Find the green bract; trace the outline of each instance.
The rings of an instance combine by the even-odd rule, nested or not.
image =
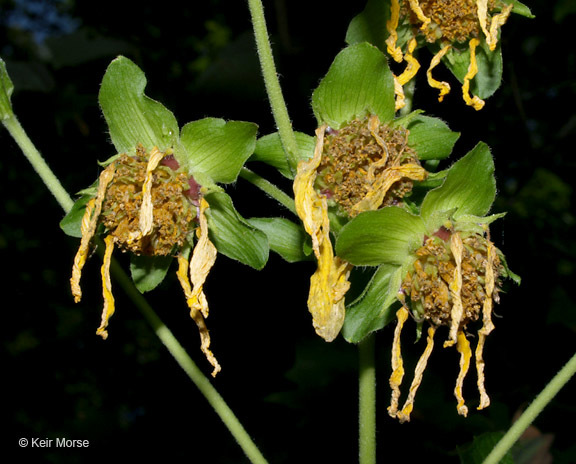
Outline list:
[[[260,270],[267,261],[269,248],[267,236],[249,223],[236,211],[230,198],[216,185],[235,182],[243,165],[253,152],[256,142],[257,125],[251,123],[208,118],[186,124],[180,132],[175,116],[160,103],[145,96],[146,77],[140,68],[130,60],[120,56],[110,64],[103,79],[99,95],[100,105],[109,129],[110,136],[118,154],[135,155],[138,145],[149,151],[155,147],[164,152],[171,152],[178,163],[178,171],[183,171],[194,178],[210,205],[207,214],[211,236],[218,250],[227,256]],[[160,257],[137,256],[133,258],[131,268],[134,281],[141,291],[151,290],[163,280],[171,260]],[[80,236],[80,224],[86,204],[95,193],[95,188],[85,191],[61,224],[64,231],[72,236]]]
[[[5,63],[0,57],[0,117],[3,121],[13,116],[13,112],[11,102],[11,96],[14,90],[14,86],[7,72]]]
[[[457,230],[479,232],[483,230],[481,225],[489,223],[503,215],[486,216],[495,198],[494,163],[488,147],[481,143],[450,167],[442,185],[428,192],[423,201],[418,216],[402,208],[393,206],[374,211],[362,213],[352,220],[340,231],[336,244],[337,255],[355,265],[380,266],[365,291],[351,304],[343,333],[348,341],[357,342],[373,331],[378,329],[393,319],[393,308],[403,275],[414,260],[414,253],[423,243],[425,236],[432,236],[442,226],[451,225]],[[506,267],[507,276],[517,279]]]

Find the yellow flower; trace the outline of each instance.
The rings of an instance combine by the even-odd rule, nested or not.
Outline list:
[[[460,371],[456,381],[454,392],[457,402],[457,412],[465,417],[468,412],[462,392],[464,379],[469,369],[472,353],[466,333],[468,324],[482,318],[483,326],[478,332],[478,342],[475,352],[477,376],[477,385],[480,395],[479,410],[491,404],[484,385],[484,369],[483,350],[486,337],[494,328],[491,318],[493,301],[498,301],[498,279],[502,269],[496,249],[490,239],[477,233],[466,233],[443,227],[432,237],[426,237],[423,245],[416,252],[416,258],[402,282],[401,293],[402,306],[397,313],[398,321],[393,340],[391,385],[392,396],[389,414],[402,422],[409,421],[413,406],[416,392],[422,380],[422,376],[434,345],[434,336],[438,327],[447,326],[449,330],[448,338],[444,343],[444,347],[455,346],[460,355]],[[404,375],[401,353],[400,334],[409,314],[420,324],[425,321],[429,323],[427,345],[417,364],[408,396],[403,407],[399,409],[400,386]]]
[[[498,36],[501,26],[505,24],[513,8],[513,4],[497,0],[453,0],[449,1],[433,0],[391,0],[391,13],[386,25],[389,36],[386,42],[388,52],[397,63],[407,61],[407,68],[400,76],[396,77],[396,109],[404,107],[404,93],[402,87],[416,75],[420,65],[413,55],[418,39],[437,46],[438,50],[433,57],[427,71],[427,79],[430,86],[439,90],[439,101],[443,100],[444,96],[450,92],[450,84],[434,79],[432,71],[450,50],[460,48],[460,44],[467,44],[470,54],[470,60],[467,72],[463,79],[462,92],[466,104],[479,111],[485,104],[478,96],[470,95],[470,82],[478,73],[476,50],[482,39],[487,45],[489,50],[493,53],[498,42]],[[398,27],[405,24],[410,24],[409,33],[410,38],[406,44],[404,53],[398,45]]]
[[[316,144],[313,157],[299,163],[294,183],[296,209],[307,233],[311,236],[313,249],[317,262],[317,269],[311,278],[308,305],[316,332],[327,341],[332,341],[339,333],[345,319],[345,295],[350,286],[348,279],[352,266],[334,254],[330,233],[329,209],[334,208],[337,214],[350,218],[364,211],[374,210],[400,201],[403,196],[411,190],[412,180],[423,180],[427,174],[418,161],[417,157],[407,144],[407,131],[401,128],[393,129],[381,123],[376,115],[362,120],[354,121],[339,130],[332,130],[325,124],[316,130]]]
[[[110,268],[112,253],[115,246],[138,255],[153,256],[177,256],[179,265],[177,275],[187,300],[191,316],[199,328],[202,350],[214,369],[212,375],[216,375],[221,368],[209,348],[211,339],[204,320],[208,315],[208,304],[202,288],[216,257],[216,249],[209,239],[206,214],[209,204],[201,194],[197,185],[186,173],[176,171],[161,162],[172,153],[159,151],[155,146],[148,154],[143,147],[138,146],[135,156],[121,155],[104,169],[100,176],[96,195],[88,202],[81,224],[82,239],[73,264],[71,283],[72,292],[76,302],[80,301],[82,295],[80,287],[81,272],[90,250],[90,244],[99,226],[103,226],[105,250],[101,272],[104,303],[102,318],[97,334],[106,340],[108,322],[114,312],[115,306],[111,285]],[[196,231],[197,241],[190,260],[188,261],[190,232]]]

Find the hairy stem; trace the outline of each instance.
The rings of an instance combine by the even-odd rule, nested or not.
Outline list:
[[[156,334],[180,366],[200,391],[224,423],[252,463],[257,464],[267,464],[266,460],[262,455],[242,425],[220,395],[186,352],[182,346],[137,289],[131,279],[113,259],[111,269],[116,280],[146,319]],[[50,191],[55,197],[66,213],[71,209],[74,202],[49,167],[29,138],[15,116],[2,121],[5,126]]]
[[[268,97],[283,147],[293,174],[298,162],[299,158],[298,154],[299,150],[279,81],[270,44],[267,27],[261,0],[248,0],[257,49],[265,85]]]
[[[552,379],[519,418],[510,428],[486,458],[483,464],[497,464],[502,459],[537,416],[552,400],[558,392],[570,379],[576,372],[576,353],[557,374]]]
[[[269,181],[250,170],[244,167],[240,172],[240,177],[248,181],[263,191],[293,213],[296,214],[295,204],[292,198]]]
[[[358,345],[359,355],[359,464],[376,464],[376,388],[375,365],[375,345],[374,334],[371,334]]]
[[[42,156],[31,141],[19,122],[15,115],[1,121],[16,142],[39,176],[65,212],[69,211],[74,203],[58,179],[51,170]]]

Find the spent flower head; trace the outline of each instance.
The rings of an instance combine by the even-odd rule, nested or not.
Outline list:
[[[384,2],[369,0],[366,10],[354,19],[349,29],[347,38],[350,43],[366,40],[378,45],[398,63],[406,63],[405,69],[395,77],[396,108],[400,109],[405,105],[404,86],[414,78],[421,67],[416,53],[419,48],[426,46],[434,53],[426,72],[428,84],[439,91],[439,102],[451,91],[450,83],[433,78],[433,70],[440,62],[444,62],[462,84],[462,96],[467,105],[479,111],[484,105],[484,98],[488,97],[499,87],[502,77],[502,61],[499,45],[501,28],[507,21],[512,12],[531,17],[530,10],[520,2],[508,0],[391,0]]]
[[[317,269],[311,278],[308,305],[316,332],[327,341],[332,341],[339,333],[345,319],[345,296],[350,286],[349,277],[352,265],[334,254],[331,235],[336,235],[342,225],[362,212],[377,210],[392,204],[401,204],[411,193],[414,183],[425,180],[428,175],[422,163],[427,160],[447,157],[458,135],[450,131],[441,121],[423,116],[416,112],[400,119],[395,119],[393,77],[381,52],[369,44],[359,44],[347,48],[338,55],[327,74],[313,95],[313,107],[319,125],[312,157],[299,162],[294,182],[296,210],[312,242],[312,248],[317,261]]]
[[[460,355],[460,370],[454,391],[459,415],[468,415],[462,392],[464,379],[469,369],[472,353],[467,336],[472,324],[481,321],[475,353],[475,359],[480,397],[479,409],[487,407],[490,402],[484,384],[484,366],[483,351],[486,337],[494,328],[491,318],[493,303],[499,301],[498,294],[502,277],[519,279],[508,269],[503,255],[490,240],[488,225],[503,214],[486,216],[495,198],[494,166],[488,147],[480,144],[449,169],[442,185],[428,192],[423,200],[418,214],[394,206],[362,214],[348,223],[339,234],[336,248],[339,256],[356,265],[381,265],[383,272],[377,276],[380,281],[379,290],[385,289],[390,296],[379,309],[378,319],[391,320],[385,313],[393,313],[397,302],[401,307],[396,311],[397,324],[392,349],[392,373],[390,380],[392,396],[389,414],[403,422],[409,420],[417,390],[434,346],[434,335],[438,328],[446,326],[449,333],[443,347],[455,346]],[[417,324],[419,338],[424,324],[428,325],[426,347],[416,366],[413,380],[403,407],[399,409],[400,388],[404,375],[400,338],[404,324],[410,315]]]
[[[242,166],[254,150],[257,126],[249,123],[208,118],[187,124],[180,131],[173,114],[159,103],[148,98],[143,93],[146,81],[143,72],[128,59],[121,57],[112,62],[104,77],[100,92],[100,103],[118,154],[107,160],[95,186],[86,190],[62,223],[64,230],[82,239],[74,261],[71,282],[72,292],[77,303],[81,298],[80,277],[95,237],[102,236],[105,247],[101,274],[104,302],[102,318],[97,334],[107,339],[107,325],[115,309],[110,273],[113,249],[117,247],[132,255],[132,275],[139,290],[148,291],[157,286],[165,277],[172,257],[177,259],[177,275],[192,317],[200,332],[202,350],[213,367],[213,376],[221,369],[210,349],[210,337],[205,321],[210,311],[203,287],[219,252],[258,269],[264,267],[268,254],[268,240],[264,233],[252,226],[237,213],[230,199],[217,184],[234,182]]]

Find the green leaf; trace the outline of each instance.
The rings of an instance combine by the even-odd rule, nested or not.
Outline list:
[[[297,225],[288,219],[280,218],[249,218],[248,222],[253,226],[265,233],[268,238],[270,248],[277,253],[288,262],[297,262],[310,259],[304,252],[304,243],[307,239],[307,235],[301,226]]]
[[[365,9],[359,14],[353,18],[349,25],[346,35],[346,43],[353,44],[363,42],[368,42],[378,47],[382,50],[386,50],[386,46],[385,41],[388,37],[388,32],[385,26],[390,16],[390,7],[389,3],[381,0],[368,0]]]
[[[144,74],[136,64],[124,57],[118,57],[109,65],[102,82],[99,94],[99,100],[101,108],[109,128],[111,139],[118,153],[132,153],[137,145],[142,144],[148,151],[156,146],[159,150],[163,151],[174,146],[178,138],[178,124],[173,114],[161,104],[143,95],[147,80]]]
[[[325,123],[332,127],[337,129],[346,123],[356,119],[360,119],[370,114],[376,114],[384,124],[393,119],[395,111],[394,83],[392,74],[389,70],[386,57],[375,47],[367,43],[359,43],[347,47],[337,55],[327,74],[313,93],[312,102],[313,109],[319,125]]]
[[[214,118],[207,118],[188,123],[182,129],[180,140],[180,144],[175,153],[175,157],[186,171],[193,174],[199,172],[206,174],[215,182],[224,183],[230,183],[236,180],[241,169],[254,150],[256,141],[257,125],[248,122],[234,121],[227,122],[222,119]]]
[[[358,343],[371,333],[382,328],[394,320],[395,314],[392,304],[397,301],[396,297],[402,275],[401,267],[389,265],[381,265],[376,272],[360,296],[347,306],[345,321],[342,330],[342,334],[349,343]]]
[[[484,39],[476,49],[476,56],[478,72],[471,82],[470,90],[472,94],[477,96],[482,99],[490,97],[501,86],[503,71],[503,63],[500,42],[494,51],[491,52]],[[461,51],[453,46],[443,58],[442,61],[450,70],[459,81],[463,84],[470,62],[470,50],[467,48]]]
[[[82,195],[74,204],[71,209],[60,222],[60,228],[69,236],[78,238],[82,238],[81,227],[82,219],[85,211],[86,205],[93,195]]]
[[[282,145],[282,143],[278,132],[262,136],[257,140],[254,152],[248,161],[256,161],[263,162],[274,167],[284,176],[291,179],[294,177],[292,173]],[[315,137],[299,132],[294,132],[299,149],[300,159],[310,159],[313,155],[315,144]]]
[[[11,101],[11,96],[14,90],[14,86],[11,79],[7,72],[5,63],[0,57],[0,118],[4,120],[8,119],[13,116],[13,113]]]
[[[206,212],[210,233],[210,237],[219,252],[232,259],[239,261],[256,269],[262,269],[268,260],[269,248],[268,238],[265,233],[253,226],[236,211],[230,197],[222,192],[215,192],[204,196],[210,206]]]
[[[437,222],[433,218],[442,212],[454,210],[453,219],[466,215],[483,216],[487,214],[495,198],[496,192],[496,187],[494,175],[494,163],[488,146],[481,142],[466,155],[451,166],[442,185],[428,193],[424,199],[421,208],[421,215],[429,228],[433,229],[437,226],[431,222]]]
[[[154,289],[163,281],[174,258],[171,256],[139,256],[131,254],[130,268],[132,279],[139,291],[143,293]]]
[[[508,4],[512,3],[513,7],[512,12],[528,18],[535,18],[535,15],[533,15],[529,7],[517,0],[503,0],[503,2]],[[573,0],[567,0],[566,3],[570,3],[574,7],[571,1]],[[556,2],[556,6],[557,5],[562,2]]]
[[[341,229],[336,244],[337,255],[355,265],[379,265],[385,263],[395,265],[403,265],[410,257],[410,253],[421,245],[426,232],[422,219],[398,207],[387,207],[379,210],[361,213]]]
[[[460,133],[450,130],[447,124],[440,119],[419,114],[415,115],[412,113],[402,118],[396,120],[394,125],[399,125],[409,130],[408,141],[409,146],[415,150],[420,160],[440,160],[448,157],[452,151],[454,145],[460,136]]]

